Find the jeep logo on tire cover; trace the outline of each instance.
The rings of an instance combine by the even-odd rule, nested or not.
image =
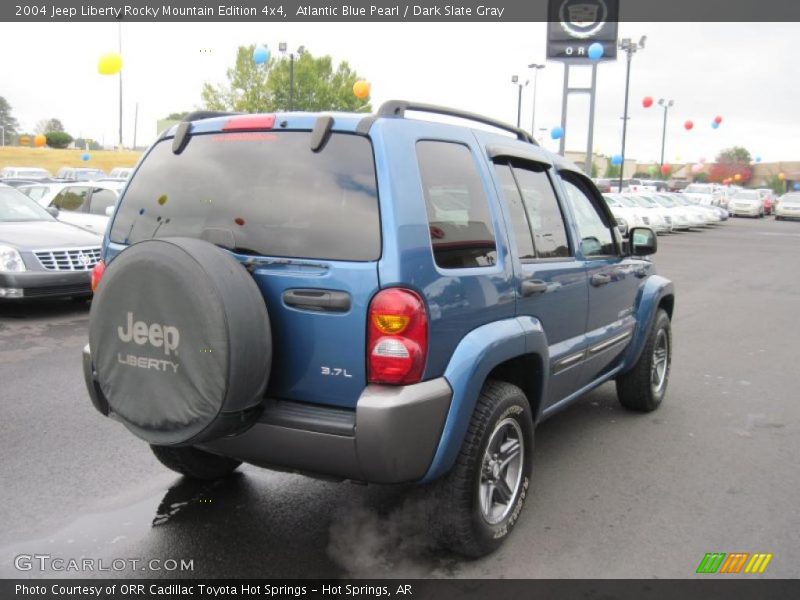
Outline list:
[[[127,317],[126,330],[121,326],[118,327],[118,336],[120,340],[127,343],[132,341],[138,345],[144,345],[146,342],[156,348],[163,348],[166,355],[169,356],[173,353],[177,355],[177,351],[180,341],[180,334],[177,327],[154,323],[150,325],[142,321],[134,321],[134,317],[132,312],[127,312]]]

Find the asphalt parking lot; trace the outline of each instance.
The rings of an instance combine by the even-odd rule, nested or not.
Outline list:
[[[676,289],[673,370],[667,398],[659,411],[644,416],[627,413],[618,406],[612,383],[604,386],[537,429],[532,495],[515,533],[498,553],[472,563],[427,548],[415,505],[398,488],[334,483],[243,467],[236,476],[214,484],[192,484],[161,467],[144,444],[94,411],[83,388],[80,351],[87,339],[88,306],[65,302],[0,307],[0,453],[0,577],[42,576],[38,570],[19,572],[14,567],[15,555],[44,554],[66,558],[193,559],[193,572],[124,570],[121,574],[142,576],[263,577],[414,577],[690,578],[706,552],[766,552],[774,554],[764,577],[800,577],[800,468],[800,409],[797,368],[800,333],[800,223],[769,220],[732,219],[715,229],[662,236],[656,260],[659,272],[674,280]]]

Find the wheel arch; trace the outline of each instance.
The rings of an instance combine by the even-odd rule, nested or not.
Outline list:
[[[674,287],[671,281],[655,274],[649,278],[640,294],[636,308],[636,327],[634,331],[632,340],[624,356],[622,373],[627,372],[635,365],[645,345],[658,309],[665,309],[671,321],[674,311]]]
[[[543,393],[547,386],[547,365],[550,359],[545,334],[540,322],[533,317],[517,317],[487,324],[475,329],[465,336],[456,348],[446,369],[444,375],[453,390],[453,397],[433,460],[421,483],[429,482],[448,472],[454,464],[464,439],[481,391],[487,379],[494,377],[520,386],[526,394],[531,393],[537,406],[532,406],[534,420],[538,420]]]

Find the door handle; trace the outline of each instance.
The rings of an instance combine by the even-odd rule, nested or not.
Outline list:
[[[522,292],[522,296],[525,297],[536,295],[544,293],[548,290],[548,286],[546,282],[541,280],[527,280],[522,282],[521,286]]]
[[[596,273],[590,278],[590,282],[592,286],[598,287],[609,284],[611,282],[611,278],[608,274],[602,273]]]
[[[646,277],[647,275],[647,270],[644,268],[639,268],[634,273],[636,277],[641,279]]]

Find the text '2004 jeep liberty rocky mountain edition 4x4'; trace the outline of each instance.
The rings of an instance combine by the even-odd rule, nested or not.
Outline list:
[[[524,131],[478,115],[432,106],[392,100],[373,115],[292,113],[271,115],[195,114],[162,136],[146,153],[122,196],[104,240],[104,263],[93,272],[97,288],[90,316],[89,346],[84,350],[84,371],[93,405],[148,443],[163,464],[189,477],[220,478],[243,463],[366,482],[422,484],[437,540],[460,553],[477,557],[496,549],[517,521],[529,487],[534,426],[591,389],[615,378],[621,404],[633,410],[653,411],[664,397],[670,366],[673,289],[646,257],[657,250],[653,230],[635,227],[625,243],[594,184],[572,164],[540,148]],[[405,111],[440,113],[493,125],[517,136],[407,118]]]

